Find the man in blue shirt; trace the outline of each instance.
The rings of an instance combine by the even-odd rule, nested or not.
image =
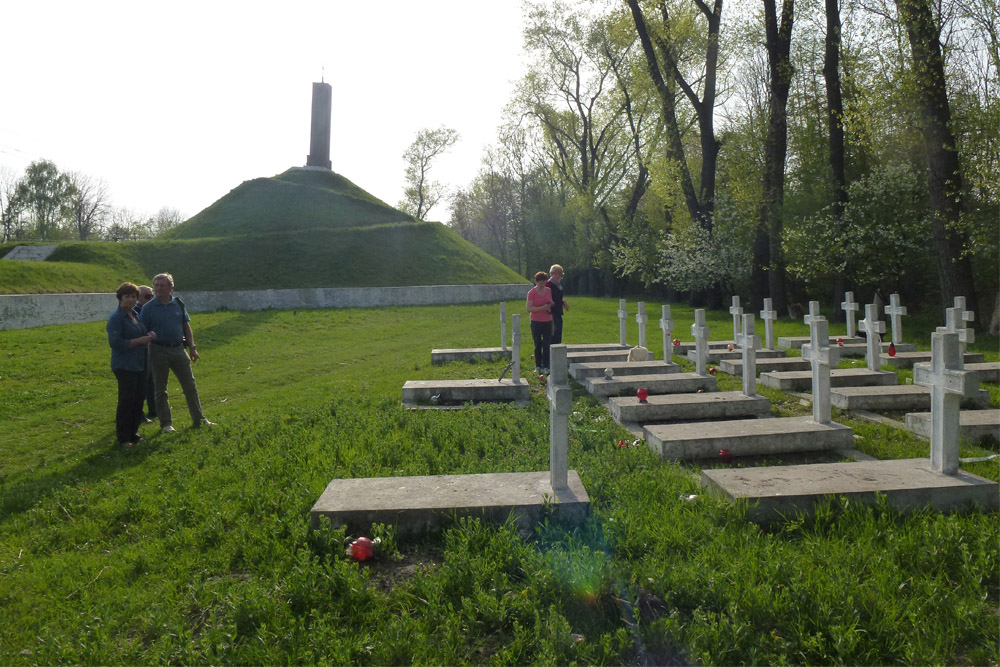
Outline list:
[[[192,362],[200,358],[195,344],[186,309],[178,299],[172,296],[174,285],[173,277],[165,272],[154,277],[153,286],[154,298],[143,306],[140,319],[147,329],[156,333],[156,339],[150,349],[150,362],[152,367],[156,412],[162,431],[170,433],[175,431],[172,425],[172,417],[167,394],[167,383],[170,369],[174,372],[184,394],[194,427],[213,424],[204,417],[191,367]],[[190,359],[184,348],[189,347]]]

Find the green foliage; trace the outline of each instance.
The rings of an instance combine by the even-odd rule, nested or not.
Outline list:
[[[430,179],[429,172],[436,157],[448,151],[459,139],[459,134],[453,129],[442,126],[435,129],[424,128],[419,131],[414,141],[402,155],[406,164],[404,198],[399,204],[399,209],[419,220],[426,219],[430,211],[444,195],[443,185]]]

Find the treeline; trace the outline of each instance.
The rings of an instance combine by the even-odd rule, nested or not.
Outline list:
[[[935,305],[959,294],[990,307],[1000,279],[1000,130],[998,12],[995,0],[833,0],[796,6],[794,1],[624,0],[617,2],[529,2],[524,47],[529,69],[506,110],[505,121],[476,178],[453,196],[451,224],[455,230],[525,276],[556,261],[566,266],[579,292],[612,293],[633,284],[717,307],[728,294],[745,294],[757,308],[768,295],[782,311],[813,298],[839,303],[846,288],[866,299],[899,291],[908,303]]]
[[[154,216],[146,215],[113,204],[108,185],[102,180],[77,172],[61,172],[52,161],[40,160],[31,163],[20,175],[6,167],[0,167],[0,242],[22,241],[101,240],[114,241],[141,240],[157,236],[182,222],[182,214],[176,209],[163,207]]]

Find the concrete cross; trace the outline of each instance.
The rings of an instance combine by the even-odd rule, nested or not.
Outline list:
[[[753,314],[743,314],[741,332],[737,337],[736,342],[742,347],[742,367],[743,393],[750,398],[756,395],[756,352],[760,344],[759,336],[755,336],[755,323]]]
[[[671,363],[673,351],[672,348],[672,335],[673,323],[671,317],[670,305],[663,305],[661,308],[661,319],[658,324],[662,331],[663,345],[663,358],[666,363]]]
[[[568,381],[567,347],[561,343],[550,347],[550,374],[548,379],[547,396],[550,403],[550,482],[553,490],[568,488],[568,453],[569,416],[572,411],[572,393]]]
[[[819,301],[809,301],[809,310],[808,314],[804,316],[804,322],[808,325],[815,319],[823,317],[820,311],[820,306]]]
[[[511,351],[513,364],[512,371],[512,380],[514,384],[520,384],[520,351],[521,339],[520,318],[520,314],[512,314],[512,340]]]
[[[856,336],[855,319],[854,312],[859,310],[859,304],[854,301],[854,294],[852,290],[845,293],[845,301],[841,303],[841,308],[845,311],[847,327],[847,335],[852,338]]]
[[[915,364],[913,368],[915,384],[929,388],[931,393],[931,469],[946,474],[953,474],[958,471],[959,463],[958,451],[960,427],[960,399],[969,391],[978,388],[978,383],[969,371],[964,371],[959,346],[958,334],[949,332],[934,332],[932,336],[932,359],[930,363]]]
[[[646,346],[646,327],[648,323],[648,317],[645,310],[645,302],[638,302],[638,311],[635,318],[639,329],[639,339],[638,346],[645,348]]]
[[[506,304],[503,302],[500,303],[500,321],[501,343],[501,349],[505,351],[507,349],[506,336]]]
[[[777,313],[773,308],[773,302],[772,298],[765,298],[763,303],[764,309],[759,314],[765,325],[765,333],[766,349],[775,349],[775,344],[774,323],[777,318]]]
[[[810,362],[812,371],[812,390],[813,418],[815,422],[823,424],[831,423],[830,374],[831,368],[838,364],[840,356],[840,351],[838,347],[831,347],[829,341],[829,324],[825,318],[818,318],[810,322],[810,342],[802,346],[802,358]]]
[[[966,297],[962,296],[956,296],[954,299],[954,307],[958,308],[962,311],[961,318],[964,322],[968,323],[974,321],[974,312],[966,310]]]
[[[890,305],[884,307],[885,314],[889,315],[891,324],[891,341],[895,344],[899,344],[903,342],[902,337],[902,329],[901,320],[902,316],[907,314],[907,308],[900,303],[900,298],[898,293],[894,293],[890,295]]]
[[[963,312],[960,307],[946,308],[946,327],[936,327],[936,332],[943,333],[954,333],[958,335],[960,353],[964,356],[968,343],[975,342],[974,329],[962,326],[965,322],[963,316]]]
[[[743,310],[740,305],[740,296],[732,296],[732,305],[729,310],[729,312],[732,316],[733,320],[733,340],[736,341],[738,336],[740,333],[741,318],[743,314]]]
[[[695,309],[695,320],[691,327],[691,335],[695,339],[696,369],[697,374],[703,376],[707,375],[708,342],[710,334],[710,329],[706,324],[706,313],[705,309]]]
[[[626,325],[627,319],[626,300],[620,298],[618,314],[620,329],[620,338],[619,342],[622,347],[626,345],[627,334]]]
[[[866,318],[858,322],[859,330],[863,330],[867,336],[867,350],[866,357],[868,370],[875,371],[880,370],[881,341],[881,334],[885,333],[885,322],[878,320],[878,314],[876,304],[867,304],[865,308]]]

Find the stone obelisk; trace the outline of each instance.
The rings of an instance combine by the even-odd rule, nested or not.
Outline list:
[[[333,167],[330,158],[331,121],[332,111],[332,87],[324,82],[314,82],[312,92],[312,105],[310,151],[306,163],[306,167],[319,167],[329,170]]]

